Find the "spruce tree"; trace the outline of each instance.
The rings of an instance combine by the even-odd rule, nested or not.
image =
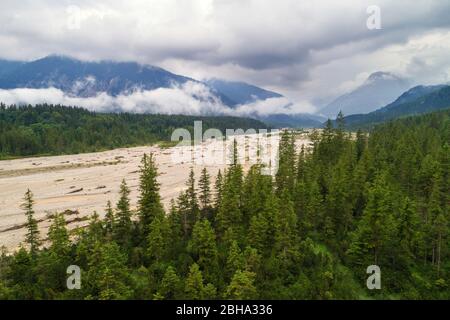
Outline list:
[[[357,160],[361,159],[362,156],[364,151],[366,150],[367,143],[367,139],[365,134],[363,133],[361,129],[358,129],[357,133],[356,134],[356,156]]]
[[[160,188],[160,185],[157,181],[158,173],[157,168],[153,154],[148,155],[145,153],[141,161],[140,172],[140,178],[139,189],[140,193],[138,203],[138,210],[141,234],[144,240],[148,234],[148,229],[152,221],[157,217],[160,217],[165,214],[162,206],[159,192]]]
[[[234,273],[238,270],[244,270],[245,264],[244,257],[240,249],[237,241],[233,240],[230,247],[228,251],[226,262],[225,270],[230,280]]]
[[[215,219],[219,236],[223,236],[223,235],[227,229],[231,228],[239,234],[242,234],[241,230],[243,227],[243,216],[241,210],[241,197],[243,172],[240,164],[233,164],[227,172],[222,185],[222,195]]]
[[[281,139],[279,143],[278,160],[278,170],[276,174],[276,181],[277,193],[280,194],[286,189],[289,195],[291,195],[293,191],[295,179],[296,178],[295,173],[296,168],[295,167],[296,158],[295,149],[295,139],[294,134],[288,131],[284,131],[282,134]]]
[[[168,215],[167,220],[169,231],[169,237],[171,240],[169,244],[170,250],[173,256],[178,256],[178,252],[183,249],[182,246],[184,235],[182,221],[182,217],[173,199],[171,201],[170,210]]]
[[[236,300],[248,300],[257,299],[257,290],[254,284],[255,278],[255,274],[251,272],[247,271],[242,271],[238,270],[234,275],[231,282],[227,288],[226,287],[225,298]]]
[[[441,274],[441,269],[443,257],[445,257],[449,247],[448,245],[449,231],[449,221],[443,213],[440,213],[435,219],[433,225],[433,230],[435,233],[435,243],[436,249],[435,258],[435,262],[438,278]]]
[[[244,225],[248,225],[251,218],[263,210],[266,199],[268,194],[272,193],[272,177],[267,175],[261,175],[261,165],[253,165],[249,170],[246,176],[242,187],[241,198],[241,204],[242,222]]]
[[[248,233],[248,242],[252,247],[256,249],[261,253],[268,253],[272,249],[274,242],[274,217],[279,215],[279,203],[278,199],[272,191],[265,201],[263,210],[256,215],[251,218]]]
[[[163,298],[169,300],[175,299],[179,299],[180,297],[181,283],[180,279],[176,273],[175,269],[171,266],[167,267],[167,268],[159,287],[158,294]]]
[[[190,300],[194,300],[209,299],[207,300],[216,299],[217,291],[214,285],[210,283],[204,284],[202,272],[197,264],[193,263],[190,268],[188,276],[185,282],[185,298]]]
[[[420,220],[418,214],[415,204],[407,196],[402,202],[397,219],[398,229],[398,238],[400,242],[399,249],[401,250],[402,260],[404,260],[404,263],[409,265],[418,253],[419,246],[422,239],[422,235],[419,228],[419,224]]]
[[[54,216],[53,222],[49,229],[48,237],[51,243],[50,250],[58,255],[63,257],[68,255],[70,248],[70,244],[68,232],[66,226],[66,222],[64,216],[65,215],[61,213]]]
[[[129,277],[129,271],[126,265],[127,258],[125,254],[121,252],[120,248],[115,242],[111,242],[103,244],[99,242],[96,245],[93,252],[89,257],[88,265],[89,267],[86,278],[87,291],[90,292],[92,298],[103,300],[114,300],[130,298],[132,291],[128,284],[130,280]]]
[[[30,252],[33,256],[37,251],[41,243],[39,237],[39,231],[37,222],[34,216],[35,213],[33,207],[34,204],[33,195],[29,188],[25,194],[24,202],[21,206],[24,211],[27,218],[26,226],[27,230],[26,236],[26,240],[25,240],[29,247]]]
[[[364,266],[375,265],[379,265],[383,262],[392,261],[393,258],[391,250],[393,249],[392,244],[395,243],[396,235],[396,226],[393,215],[394,208],[393,204],[392,193],[386,181],[386,173],[380,173],[376,179],[373,185],[369,190],[367,205],[359,222],[356,230],[353,235],[353,239],[349,249],[348,253],[356,264]]]
[[[196,222],[200,217],[200,213],[195,184],[195,176],[193,168],[190,169],[189,177],[186,184],[187,187],[186,194],[188,198],[189,204],[189,208],[190,214],[189,212],[190,219],[192,222],[192,224],[195,224]]]
[[[149,229],[149,233],[147,239],[147,256],[150,260],[150,264],[163,262],[163,260],[167,257],[170,239],[169,238],[169,226],[166,217],[162,216],[163,217],[156,217],[150,225]]]
[[[285,189],[282,194],[279,203],[279,210],[274,212],[274,222],[273,226],[274,230],[274,248],[277,258],[283,264],[287,267],[289,265],[295,263],[297,256],[296,246],[298,242],[297,231],[297,216],[294,211],[293,202],[292,202],[287,189]]]
[[[105,230],[106,234],[110,237],[112,235],[113,235],[114,228],[115,222],[116,224],[114,211],[112,207],[111,201],[108,200],[106,209],[105,218],[104,223],[105,221]]]
[[[203,298],[204,289],[203,276],[200,270],[198,265],[195,263],[190,266],[188,275],[185,282],[185,298],[191,300],[199,300]]]
[[[218,259],[218,253],[216,243],[216,237],[213,228],[208,220],[201,220],[196,223],[193,230],[192,237],[189,243],[189,249],[197,263],[203,272],[206,280],[210,282],[216,282],[218,277],[219,268]]]
[[[220,168],[219,170],[216,178],[215,185],[215,192],[216,190],[215,197],[215,202],[214,204],[215,208],[219,208],[220,206],[221,201],[223,192],[223,178]]]
[[[117,204],[116,214],[115,239],[118,243],[124,247],[129,247],[131,244],[131,240],[132,230],[133,224],[131,219],[132,217],[132,213],[130,209],[130,202],[129,197],[130,191],[126,183],[125,179],[123,179],[120,188],[120,196],[119,200]]]
[[[350,177],[351,165],[347,157],[340,159],[334,168],[328,183],[328,192],[325,199],[326,213],[325,218],[328,218],[332,229],[332,233],[336,235],[338,241],[344,240],[352,226],[353,210],[354,198],[351,192],[351,175]]]
[[[177,200],[178,214],[180,217],[180,221],[183,233],[183,236],[184,240],[190,239],[189,238],[192,232],[194,220],[192,216],[191,215],[190,205],[188,196],[186,192],[181,192]]]
[[[200,196],[199,197],[200,203],[204,212],[210,207],[211,203],[211,198],[210,200],[211,195],[210,182],[210,177],[206,168],[203,168],[200,179],[199,180]]]

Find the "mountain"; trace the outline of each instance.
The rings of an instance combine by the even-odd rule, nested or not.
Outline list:
[[[205,81],[206,84],[213,88],[227,97],[232,102],[234,106],[251,103],[260,100],[265,100],[269,98],[278,98],[283,97],[281,94],[263,89],[253,85],[242,82],[230,81],[223,80],[219,79],[210,79]]]
[[[157,67],[146,65],[142,65],[132,62],[112,62],[108,61],[94,62],[85,62],[62,56],[49,56],[41,59],[20,65],[10,72],[3,74],[0,78],[0,88],[4,89],[23,88],[43,88],[54,87],[74,96],[83,97],[95,96],[99,92],[106,92],[110,95],[115,96],[122,93],[127,93],[139,89],[149,90],[164,87],[169,87],[173,84],[182,84],[188,81],[194,81],[192,79],[171,73],[163,69]]]
[[[389,108],[391,108],[401,104],[408,103],[413,101],[430,93],[434,92],[443,88],[447,86],[445,85],[438,85],[426,86],[420,85],[412,88],[408,90],[401,95],[393,102],[388,105]]]
[[[21,66],[25,62],[16,61],[4,60],[0,59],[0,77],[13,71],[17,68]]]
[[[377,110],[367,114],[358,114],[345,117],[345,122],[348,127],[364,127],[396,118],[419,114],[427,113],[450,108],[450,86],[446,85],[440,85],[436,86],[418,86],[411,89],[404,93],[393,102]]]
[[[106,61],[90,62],[77,60],[66,56],[51,55],[44,58],[29,62],[12,62],[0,60],[0,89],[9,89],[24,88],[43,89],[53,87],[62,91],[70,97],[92,97],[104,92],[111,96],[127,95],[140,90],[152,90],[160,88],[168,88],[182,85],[189,81],[205,85],[212,94],[198,95],[192,95],[197,101],[204,102],[210,99],[219,100],[227,107],[234,108],[241,105],[271,98],[283,98],[281,94],[263,89],[247,83],[213,79],[203,82],[187,77],[175,74],[161,68],[149,65],[143,65],[133,62],[120,62]],[[266,122],[271,125],[279,127],[304,127],[319,126],[322,119],[311,115],[299,114],[292,115],[288,114],[274,114],[261,116],[266,112],[254,112],[254,114],[243,114]],[[110,111],[121,111],[120,107],[110,106]],[[222,115],[219,109],[214,115]]]
[[[376,72],[371,74],[365,82],[361,86],[349,93],[343,95],[339,97],[318,112],[330,118],[335,118],[340,110],[346,115],[368,113],[378,109],[393,101],[406,90],[409,89],[409,82],[389,72]]]
[[[152,90],[160,88],[167,88],[177,85],[181,85],[189,81],[200,83],[201,82],[191,78],[175,74],[161,68],[149,65],[143,65],[133,62],[119,62],[109,61],[89,62],[77,60],[66,56],[53,55],[29,62],[20,62],[0,60],[0,89],[29,88],[39,89],[53,87],[61,90],[70,96],[83,97],[93,97],[102,91],[114,97],[120,94],[128,94],[138,90]],[[260,98],[272,97],[281,95],[247,84],[235,82],[234,83],[217,80],[210,82],[216,86],[203,83],[208,87],[214,96],[221,100],[223,104],[232,107],[242,103],[245,95]],[[224,90],[225,94],[220,89]]]

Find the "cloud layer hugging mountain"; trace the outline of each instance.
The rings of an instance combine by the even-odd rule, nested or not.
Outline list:
[[[284,97],[267,99],[263,101],[259,100],[245,105],[239,105],[234,108],[227,106],[204,84],[192,81],[179,85],[174,85],[168,88],[159,88],[152,90],[138,90],[128,94],[121,94],[114,96],[102,92],[93,97],[76,97],[53,87],[41,89],[25,88],[19,88],[7,90],[0,89],[0,101],[8,105],[13,104],[34,104],[43,103],[68,105],[85,107],[90,110],[105,112],[109,111],[120,112],[147,113],[202,115],[263,115],[281,111],[288,114],[296,113],[296,108]]]

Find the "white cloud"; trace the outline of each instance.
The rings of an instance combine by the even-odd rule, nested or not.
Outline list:
[[[291,103],[287,98],[283,97],[276,97],[263,100],[258,100],[254,102],[247,104],[238,106],[236,109],[237,114],[247,115],[251,114],[266,115],[278,113],[292,114],[303,113],[312,113],[317,110],[307,101],[305,101],[298,103]]]
[[[439,43],[450,43],[449,36],[439,39],[434,36],[448,32],[450,25],[450,5],[448,1],[410,0],[379,0],[375,3],[381,8],[382,30],[370,30],[366,28],[367,6],[375,4],[369,0],[320,0],[312,1],[284,0],[270,1],[248,0],[135,0],[131,1],[107,0],[53,0],[31,1],[2,0],[0,6],[0,57],[12,59],[36,59],[52,53],[70,55],[82,59],[94,59],[131,60],[165,67],[174,72],[200,79],[214,77],[246,81],[282,93],[301,106],[305,100],[312,101],[326,100],[362,80],[362,75],[375,71],[392,71],[405,63],[409,64],[409,73],[420,80],[444,76],[438,69],[449,62],[447,46],[439,47]],[[71,5],[80,8],[79,28],[68,28],[75,11],[66,11]],[[427,37],[431,47],[410,46],[411,40]],[[391,54],[394,47],[399,54]]]
[[[0,101],[7,105],[40,104],[44,103],[83,107],[93,111],[99,111],[103,112],[116,111],[139,113],[181,114],[192,115],[226,115],[245,116],[257,114],[261,115],[281,112],[290,113],[305,112],[304,108],[300,110],[295,105],[291,105],[286,98],[273,98],[262,101],[258,101],[245,105],[241,105],[233,109],[225,105],[203,84],[196,82],[189,81],[182,85],[169,88],[160,88],[153,90],[147,90],[135,91],[129,95],[123,94],[114,97],[104,92],[93,97],[83,98],[71,96],[56,88],[38,89],[23,88],[7,90],[0,90]]]

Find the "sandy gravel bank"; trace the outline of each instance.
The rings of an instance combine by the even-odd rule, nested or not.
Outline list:
[[[124,148],[95,153],[32,158],[0,161],[0,246],[4,245],[10,249],[16,248],[23,239],[25,234],[23,226],[26,220],[20,207],[25,191],[29,188],[34,192],[36,217],[40,221],[39,226],[45,236],[53,213],[67,210],[78,211],[78,215],[67,217],[69,229],[87,223],[80,220],[96,211],[103,217],[106,201],[111,200],[114,205],[118,198],[118,193],[121,180],[125,178],[131,190],[131,204],[135,209],[138,193],[138,167],[143,154],[153,152],[159,168],[162,200],[165,206],[184,189],[190,168],[193,167],[198,178],[202,168],[206,167],[210,174],[215,177],[219,169],[224,169],[227,165],[223,163],[201,164],[187,160],[174,162],[172,156],[172,151],[185,152],[190,151],[192,147],[177,147],[166,149],[162,149],[156,146]],[[221,150],[223,143],[213,140],[204,142],[201,146],[202,150]],[[251,153],[256,151],[256,143],[250,143],[246,150]],[[247,161],[254,157],[249,154],[243,168],[247,169],[252,164]],[[299,144],[310,142],[307,140],[299,140]]]

